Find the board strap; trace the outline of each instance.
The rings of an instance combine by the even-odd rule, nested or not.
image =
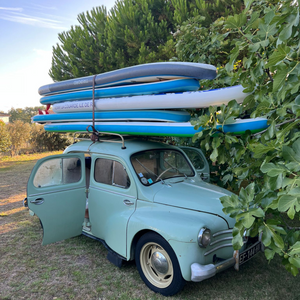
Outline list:
[[[88,125],[86,129],[87,132],[90,133],[89,129],[90,127],[92,128],[92,132],[91,139],[93,142],[99,141],[99,133],[95,128],[95,80],[97,75],[94,75],[93,79],[92,90],[92,99],[93,107],[92,114],[92,125]]]

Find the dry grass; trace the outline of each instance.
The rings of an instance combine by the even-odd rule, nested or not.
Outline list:
[[[38,219],[29,215],[27,209],[22,208],[22,201],[26,193],[26,183],[36,159],[32,158],[11,162],[4,168],[0,167],[0,266],[0,299],[14,300],[25,299],[98,299],[167,299],[161,296],[154,293],[147,288],[140,278],[134,263],[127,263],[120,270],[106,260],[107,251],[101,244],[86,237],[82,236],[45,246],[41,246],[42,232]],[[201,283],[187,283],[183,291],[177,295],[168,299],[228,299],[232,300],[241,299],[300,299],[300,290],[299,277],[295,278],[285,271],[278,258],[269,265],[261,254],[242,267],[239,273],[231,269],[227,271]]]

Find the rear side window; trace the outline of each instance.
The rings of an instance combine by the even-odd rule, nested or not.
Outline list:
[[[79,158],[56,158],[45,161],[39,168],[36,173],[34,178],[33,183],[35,187],[43,187],[56,185],[60,185],[79,182],[81,178],[81,162]]]
[[[120,163],[116,161],[108,159],[102,158],[98,158],[95,163],[94,175],[95,181],[101,183],[127,189],[130,185],[130,180],[126,171],[123,165]]]

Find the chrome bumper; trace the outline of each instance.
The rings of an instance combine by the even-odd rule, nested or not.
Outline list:
[[[243,258],[243,254],[247,252],[251,247],[247,249],[240,253],[239,250],[235,250],[233,254],[233,257],[216,264],[200,265],[202,264],[197,263],[193,263],[191,266],[191,281],[195,282],[199,282],[214,276],[218,273],[219,273],[231,267],[233,267],[237,270],[239,270],[240,260],[240,254]],[[259,243],[261,243],[260,239],[255,245]],[[263,248],[261,244],[261,251],[263,251]]]

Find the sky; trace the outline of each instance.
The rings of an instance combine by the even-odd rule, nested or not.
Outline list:
[[[0,110],[6,113],[12,108],[20,108],[40,106],[39,99],[38,88],[43,85],[53,82],[48,73],[51,66],[52,51],[52,47],[59,43],[58,34],[64,31],[68,31],[72,25],[79,25],[77,18],[78,14],[89,11],[94,7],[104,5],[109,11],[114,5],[115,0],[5,0],[0,0]]]

